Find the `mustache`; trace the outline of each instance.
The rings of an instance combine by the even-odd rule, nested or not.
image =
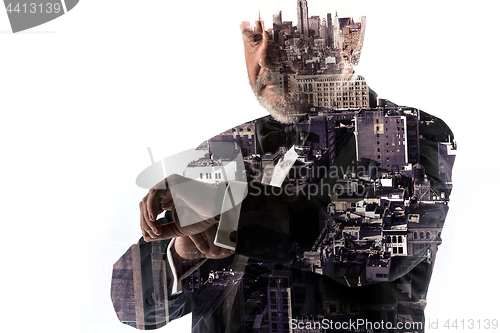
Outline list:
[[[280,76],[278,73],[267,71],[262,72],[264,73],[259,74],[256,80],[255,92],[260,96],[265,87],[267,82],[274,82],[279,81]]]

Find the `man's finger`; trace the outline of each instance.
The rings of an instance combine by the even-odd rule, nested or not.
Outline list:
[[[160,205],[161,209],[166,210],[172,210],[175,208],[174,201],[172,197],[168,191],[166,194],[160,197]]]
[[[143,216],[145,221],[154,234],[153,237],[161,234],[161,229],[158,223],[155,223],[157,217],[160,212],[161,214],[161,209],[159,209],[158,191],[154,190],[150,190],[148,194],[143,200],[143,204],[141,208],[143,211]]]
[[[151,189],[148,194],[145,198],[146,199],[145,206],[147,212],[147,216],[148,220],[152,221],[156,220],[156,216],[153,215],[154,208],[153,206],[159,202],[159,198],[157,197],[158,191],[155,189]]]
[[[221,248],[215,245],[214,242],[216,234],[217,229],[217,225],[213,225],[213,226],[209,228],[205,231],[203,233],[204,236],[208,245],[209,245],[210,254],[215,257],[219,256],[221,251]]]
[[[159,228],[159,223],[155,223],[149,219],[149,217],[144,200],[140,204],[140,225],[142,229],[146,232],[153,238],[157,237],[156,236],[161,234],[161,228]]]
[[[146,214],[143,201],[142,200],[139,204],[140,210],[140,226],[144,236],[144,232],[145,233],[149,234],[149,231],[151,231],[151,229],[147,222],[147,219],[145,215]]]
[[[210,252],[210,247],[205,238],[203,235],[204,234],[199,233],[199,234],[190,235],[189,237],[192,241],[196,247],[200,252],[205,254]]]
[[[220,255],[222,257],[227,257],[235,253],[235,251],[234,250],[230,250],[225,248],[221,248]]]

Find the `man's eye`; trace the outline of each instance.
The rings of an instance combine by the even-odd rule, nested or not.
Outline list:
[[[261,35],[254,35],[256,36],[251,36],[247,37],[248,41],[252,44],[258,44],[263,41],[263,36]]]

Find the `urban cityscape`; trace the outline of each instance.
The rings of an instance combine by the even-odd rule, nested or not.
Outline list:
[[[231,260],[222,260],[200,267],[182,281],[184,293],[193,293],[196,304],[203,304],[193,316],[193,332],[210,332],[228,326],[241,327],[241,332],[292,333],[291,320],[304,324],[292,331],[301,333],[344,332],[349,330],[326,329],[305,324],[328,319],[338,322],[359,319],[397,323],[423,323],[427,290],[441,237],[452,188],[452,171],[456,149],[453,134],[444,122],[416,108],[396,105],[388,100],[378,98],[361,76],[354,73],[353,68],[359,61],[366,22],[365,16],[358,20],[329,13],[325,17],[309,16],[307,0],[298,0],[297,5],[297,24],[283,20],[281,11],[274,15],[272,28],[267,31],[273,41],[275,57],[288,64],[272,68],[280,78],[283,92],[299,94],[310,105],[308,113],[293,125],[295,144],[293,148],[298,156],[281,187],[294,194],[317,192],[327,188],[330,201],[320,212],[317,238],[313,244],[291,243],[291,262],[278,264],[249,259],[245,271],[236,271]],[[258,132],[259,119],[232,128],[210,139],[197,148],[206,152],[205,157],[189,164],[183,176],[213,184],[235,180],[265,183],[265,178],[280,162],[290,147],[277,142],[271,150],[260,144]],[[233,156],[221,155],[215,147],[221,142],[232,143],[243,159],[243,163],[237,163]],[[162,281],[155,287],[160,299],[166,297],[164,291],[168,278],[162,278],[160,258],[152,272]],[[360,328],[355,332],[424,332],[424,325],[412,330],[401,330]],[[130,309],[123,311],[135,316],[137,306],[130,302]],[[152,247],[162,253],[160,242]],[[251,26],[250,22],[243,22],[242,26]],[[228,301],[232,311],[227,311]]]
[[[281,67],[275,69],[282,77],[283,90],[289,92],[296,90],[311,104],[311,111],[305,119],[295,125],[304,145],[294,147],[299,157],[282,186],[298,192],[333,170],[337,178],[331,194],[332,201],[321,214],[318,238],[311,248],[293,247],[293,261],[290,265],[325,275],[350,288],[397,280],[416,266],[424,281],[401,280],[398,299],[371,298],[370,289],[354,297],[351,290],[345,298],[316,283],[317,279],[306,280],[294,270],[272,264],[258,263],[249,271],[248,266],[243,279],[245,283],[244,298],[257,304],[254,314],[241,316],[250,332],[290,332],[287,319],[300,318],[305,321],[318,317],[329,318],[349,317],[384,319],[390,321],[423,321],[407,314],[406,307],[424,311],[426,292],[436,255],[452,189],[451,174],[456,148],[451,132],[441,120],[414,108],[398,106],[386,100],[377,99],[377,107],[369,108],[373,93],[362,77],[353,73],[353,65],[359,61],[366,19],[362,17],[360,21],[327,14],[326,19],[315,16],[307,17],[307,1],[297,1],[298,25],[282,20],[281,12],[275,15],[270,36],[286,58],[299,71]],[[277,151],[260,151],[255,132],[256,125],[254,121],[233,128],[213,138],[199,148],[207,149],[217,142],[231,142],[242,151],[246,169],[229,177],[260,181],[283,157],[289,147],[282,147]],[[218,166],[225,157],[208,154],[215,161],[213,166],[197,167],[201,161],[192,164],[190,174],[199,174],[198,180],[216,182]],[[351,168],[336,168],[335,161],[348,144],[354,144]]]
[[[286,319],[299,318],[306,321],[315,318],[373,318],[377,320],[422,322],[426,299],[426,293],[442,232],[452,186],[451,174],[456,148],[452,134],[442,121],[417,109],[397,106],[380,99],[381,107],[357,110],[317,108],[295,127],[309,134],[304,145],[295,147],[299,157],[282,186],[298,192],[329,170],[339,175],[331,194],[331,202],[321,214],[318,238],[312,247],[292,246],[293,261],[289,266],[261,263],[248,267],[243,277],[245,287],[242,298],[256,303],[255,313],[241,316],[250,331],[263,332],[290,332]],[[255,137],[255,122],[249,122],[220,134],[201,147],[207,149],[211,142],[232,142],[242,148],[246,170],[235,170],[230,179],[248,176],[250,181],[260,181],[265,169],[273,168],[283,156],[285,148],[273,153],[260,152]],[[200,181],[217,182],[224,157],[212,155],[213,163],[209,159],[190,164],[190,174],[198,174]],[[369,286],[357,292],[332,293],[323,280],[299,275],[290,266],[326,276],[347,287]],[[401,278],[399,298],[373,297],[371,284],[396,280]],[[354,138],[355,152],[352,168],[336,169],[332,163],[348,144],[350,137]],[[405,280],[404,276],[412,269],[419,270],[421,281]],[[413,318],[407,314],[406,307],[423,312],[421,318]],[[198,272],[189,278],[210,283]],[[321,332],[321,330],[305,330],[299,332]],[[284,327],[275,331],[272,327]]]

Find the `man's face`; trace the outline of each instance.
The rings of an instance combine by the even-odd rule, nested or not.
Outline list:
[[[264,24],[262,21],[257,21],[255,27],[252,27],[248,24],[242,24],[241,28],[244,46],[246,64],[250,84],[260,104],[266,108],[276,120],[285,123],[293,123],[303,114],[308,104],[302,101],[298,92],[290,92],[288,88],[292,79],[290,75],[296,72],[294,65],[287,60],[279,46],[272,39],[272,35],[265,31]]]
[[[353,68],[359,60],[364,34],[365,18],[355,22],[352,18],[339,18],[329,13],[324,17],[316,15],[307,18],[307,9],[299,24],[295,25],[290,21],[282,20],[281,11],[273,16],[272,30],[264,27],[264,22],[259,19],[253,27],[248,21],[241,24],[247,70],[250,84],[260,104],[266,108],[276,120],[285,123],[293,123],[313,107],[340,108],[360,106],[361,95],[355,97],[357,102],[355,106],[352,97],[348,100],[347,93],[351,88],[348,82],[354,73]]]

